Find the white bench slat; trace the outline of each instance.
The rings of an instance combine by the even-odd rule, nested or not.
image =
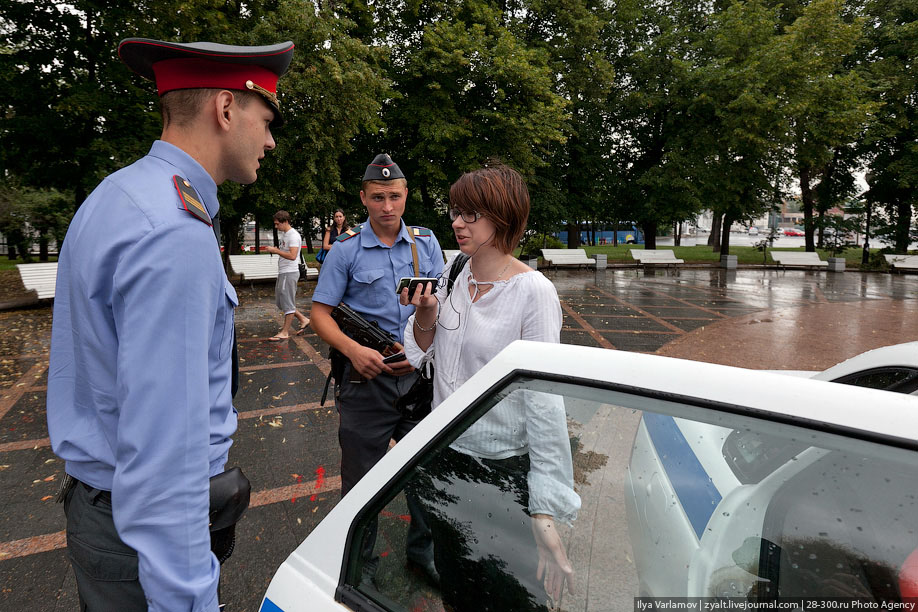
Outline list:
[[[242,275],[243,280],[247,281],[276,279],[278,274],[278,257],[271,254],[261,254],[257,255],[230,255],[230,264],[233,271],[238,274]],[[318,276],[318,270],[307,265],[307,278],[313,278]]]
[[[782,266],[805,266],[828,267],[828,262],[819,259],[819,255],[814,252],[769,251],[769,253],[775,263]]]
[[[899,270],[918,270],[918,255],[908,255],[888,254],[884,254],[884,257],[891,268]]]
[[[680,264],[685,263],[683,259],[676,258],[673,250],[664,249],[658,250],[630,249],[629,252],[633,258],[643,264]]]
[[[24,287],[28,290],[35,290],[37,294],[38,299],[45,299],[54,298],[56,289],[57,263],[51,263],[23,264],[17,264],[17,268],[20,274]]]
[[[552,266],[565,265],[595,265],[595,259],[588,258],[584,249],[547,249],[541,249],[542,256],[546,263]]]

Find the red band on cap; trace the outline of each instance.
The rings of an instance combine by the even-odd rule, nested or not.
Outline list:
[[[210,88],[246,90],[246,84],[248,80],[272,93],[276,93],[278,76],[268,69],[254,65],[243,65],[196,58],[178,58],[156,62],[152,67],[155,74],[158,92],[160,96],[172,90],[197,88]]]

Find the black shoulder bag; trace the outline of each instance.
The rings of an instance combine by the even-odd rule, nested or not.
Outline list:
[[[399,410],[403,417],[409,420],[421,420],[431,412],[433,397],[433,378],[434,374],[432,364],[419,370],[419,375],[415,382],[409,390],[395,402],[395,406]],[[460,253],[455,258],[450,268],[446,295],[449,296],[453,288],[455,281],[470,256]]]

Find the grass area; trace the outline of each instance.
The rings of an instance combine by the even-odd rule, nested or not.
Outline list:
[[[720,262],[720,253],[713,252],[710,246],[703,245],[682,247],[664,246],[657,248],[673,250],[676,258],[684,259],[686,263],[708,263],[715,264]],[[605,245],[592,247],[583,247],[590,256],[594,254],[606,254],[609,263],[635,263],[634,259],[627,253],[632,249],[643,249],[644,245],[622,245],[616,246]],[[730,255],[736,255],[738,265],[775,265],[769,256],[766,260],[764,254],[753,246],[730,246]],[[846,268],[859,268],[862,256],[862,248],[850,248],[837,256],[846,258]],[[804,247],[792,248],[778,248],[768,248],[768,251],[793,251],[802,252]],[[820,259],[824,260],[831,256],[825,249],[817,249]],[[880,249],[870,249],[872,254]]]

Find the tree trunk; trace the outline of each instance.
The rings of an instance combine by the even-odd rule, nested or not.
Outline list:
[[[713,212],[712,219],[712,225],[707,244],[712,247],[712,251],[716,253],[720,251],[721,246],[720,241],[720,235],[722,224],[722,215]]]
[[[681,246],[681,242],[682,226],[681,222],[674,223],[674,246],[678,247]]]
[[[645,250],[656,250],[656,240],[657,226],[656,222],[649,221],[641,223],[641,228],[644,234],[645,245],[644,246]]]
[[[255,246],[254,244],[255,253],[258,254],[260,253],[260,229],[256,218],[254,228]]]
[[[728,213],[724,215],[721,234],[720,248],[719,251],[721,256],[725,255],[729,255],[730,229],[734,220],[732,216]]]
[[[49,262],[49,250],[48,246],[49,241],[48,239],[47,232],[41,232],[39,235],[39,261],[44,262]]]
[[[815,196],[810,183],[811,180],[809,168],[801,168],[799,172],[799,178],[801,193],[802,204],[804,215],[805,251],[810,252],[815,252],[813,215],[815,200]]]
[[[622,222],[615,221],[613,225],[612,234],[612,246],[618,246],[618,228]]]
[[[580,228],[579,224],[569,223],[567,225],[568,238],[568,242],[567,247],[570,249],[575,249],[580,247]]]
[[[908,200],[901,198],[896,206],[897,214],[895,230],[895,254],[906,254],[910,243],[909,238],[912,214],[911,206]]]

